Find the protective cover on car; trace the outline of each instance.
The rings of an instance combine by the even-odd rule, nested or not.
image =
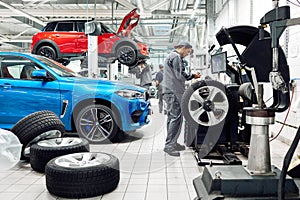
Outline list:
[[[123,20],[117,32],[117,34],[123,33],[122,34],[123,36],[127,36],[128,37],[130,35],[131,31],[138,23],[140,16],[138,12],[138,8],[135,8],[126,15]]]
[[[22,145],[19,140],[17,136],[13,133],[9,131],[2,129],[0,129],[0,169],[3,170],[7,170],[11,168],[17,164],[20,160]]]

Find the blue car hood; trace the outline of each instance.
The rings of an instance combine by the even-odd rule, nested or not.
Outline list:
[[[123,89],[135,90],[140,92],[144,92],[145,90],[146,89],[138,86],[137,86],[124,83],[118,81],[114,81],[97,79],[91,79],[83,77],[73,77],[71,78],[66,78],[66,81],[74,83],[76,85],[83,85],[91,89],[93,88],[96,89],[98,88],[99,89],[103,87],[115,88],[114,89],[115,91]]]

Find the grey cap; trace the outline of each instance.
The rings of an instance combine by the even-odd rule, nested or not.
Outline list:
[[[180,41],[179,43],[174,46],[174,48],[184,47],[187,48],[192,48],[192,45],[187,41]]]
[[[159,64],[159,68],[163,68],[164,67],[163,64]]]

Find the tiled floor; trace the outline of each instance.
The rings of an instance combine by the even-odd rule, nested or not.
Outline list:
[[[166,116],[157,112],[157,103],[155,100],[152,104],[154,112],[151,123],[139,130],[127,136],[125,140],[121,143],[100,145],[91,145],[91,151],[96,152],[105,152],[110,153],[119,158],[121,178],[118,187],[112,192],[106,195],[86,199],[93,200],[191,200],[196,197],[196,193],[192,184],[192,180],[200,175],[201,169],[197,164],[191,149],[187,149],[181,152],[181,157],[171,157],[165,154],[162,150],[164,145],[166,129]],[[51,195],[46,188],[44,174],[38,173],[31,169],[30,164],[21,162],[10,171],[0,171],[0,200],[47,200],[64,199]],[[286,153],[288,146],[278,141],[271,142],[272,161],[274,165],[281,166],[282,158]],[[182,136],[179,143],[183,143]]]

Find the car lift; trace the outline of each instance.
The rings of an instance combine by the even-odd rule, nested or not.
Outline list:
[[[284,160],[283,169],[281,170],[271,164],[269,141],[269,125],[273,124],[275,120],[275,112],[278,112],[287,106],[289,102],[286,98],[282,98],[289,92],[289,86],[282,76],[279,70],[278,53],[279,43],[279,39],[286,27],[300,24],[300,18],[290,19],[290,10],[289,6],[278,7],[278,4],[274,9],[268,12],[260,21],[260,39],[264,39],[264,32],[263,28],[268,24],[270,25],[271,35],[271,44],[273,57],[272,70],[269,74],[270,83],[272,83],[274,100],[273,105],[267,108],[263,105],[262,98],[258,98],[258,105],[255,107],[245,107],[246,117],[246,122],[251,125],[251,135],[248,166],[238,165],[234,165],[230,166],[226,165],[213,165],[205,166],[203,174],[193,180],[194,187],[196,191],[198,199],[278,199],[300,199],[299,190],[294,180],[290,177],[286,177],[287,168],[291,160],[300,138],[300,130],[299,128],[294,140]],[[258,84],[255,91],[258,97],[262,97],[263,93],[262,85]]]

